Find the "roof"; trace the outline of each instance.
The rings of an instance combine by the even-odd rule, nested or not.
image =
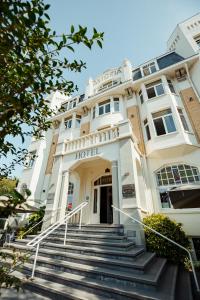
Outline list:
[[[157,62],[160,70],[165,68],[176,63],[181,61],[185,59],[184,58],[175,52],[174,52],[167,54],[167,55],[157,59]]]
[[[161,56],[157,58],[155,58],[149,61],[149,62],[153,62],[153,61],[157,60],[157,65],[158,63],[159,70],[156,71],[158,71],[168,67],[171,65],[172,65],[184,60],[186,58],[184,58],[175,52],[173,51],[174,52],[166,53],[166,54]],[[137,67],[137,68],[133,70],[133,80],[137,80],[143,77],[141,71],[139,67]],[[139,66],[141,66],[141,67],[145,64],[143,64]]]

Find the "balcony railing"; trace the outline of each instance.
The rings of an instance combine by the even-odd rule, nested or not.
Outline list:
[[[65,144],[65,152],[72,152],[92,147],[97,145],[102,144],[108,143],[115,140],[119,137],[119,126],[117,126],[115,127],[103,130],[84,136],[81,137],[70,141],[66,141]]]

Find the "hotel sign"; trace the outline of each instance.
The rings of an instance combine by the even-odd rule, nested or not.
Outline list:
[[[89,149],[77,152],[75,158],[76,159],[82,159],[94,156],[99,154],[98,149],[99,148],[91,148]]]
[[[97,85],[102,83],[103,82],[113,78],[114,77],[122,73],[122,72],[121,68],[119,68],[115,69],[109,70],[102,75],[96,78],[97,79],[93,81],[94,85]]]

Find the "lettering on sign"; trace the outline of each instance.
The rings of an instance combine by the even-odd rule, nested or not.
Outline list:
[[[123,198],[134,198],[136,196],[135,191],[135,185],[133,184],[128,184],[126,185],[122,185],[122,192]]]
[[[92,148],[82,151],[80,151],[76,153],[75,159],[81,159],[91,157],[96,155],[99,154],[98,149],[99,148]]]
[[[121,68],[116,68],[118,69],[114,69],[106,72],[102,75],[98,77],[97,78],[97,79],[93,81],[94,85],[97,85],[109,79],[111,79],[115,76],[117,76],[117,75],[122,73]]]

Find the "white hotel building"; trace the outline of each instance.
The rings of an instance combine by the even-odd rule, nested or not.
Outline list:
[[[52,119],[53,123],[52,128],[47,131],[44,138],[38,141],[32,139],[29,149],[30,158],[20,180],[20,188],[28,187],[31,191],[30,204],[40,206],[45,204],[47,212],[52,214],[52,220],[58,220],[64,216],[67,206],[75,207],[82,202],[88,200],[88,205],[83,212],[83,222],[87,224],[124,224],[127,234],[136,240],[138,244],[142,243],[142,230],[112,208],[112,204],[131,215],[139,219],[151,213],[162,213],[183,224],[184,229],[188,236],[193,238],[194,243],[198,242],[200,237],[200,13],[177,25],[167,43],[167,52],[138,66],[133,66],[129,60],[124,60],[121,66],[106,71],[94,80],[90,78],[85,89],[85,93],[69,99],[57,92],[49,97],[51,107],[55,109],[62,107],[62,112],[58,112]]]

